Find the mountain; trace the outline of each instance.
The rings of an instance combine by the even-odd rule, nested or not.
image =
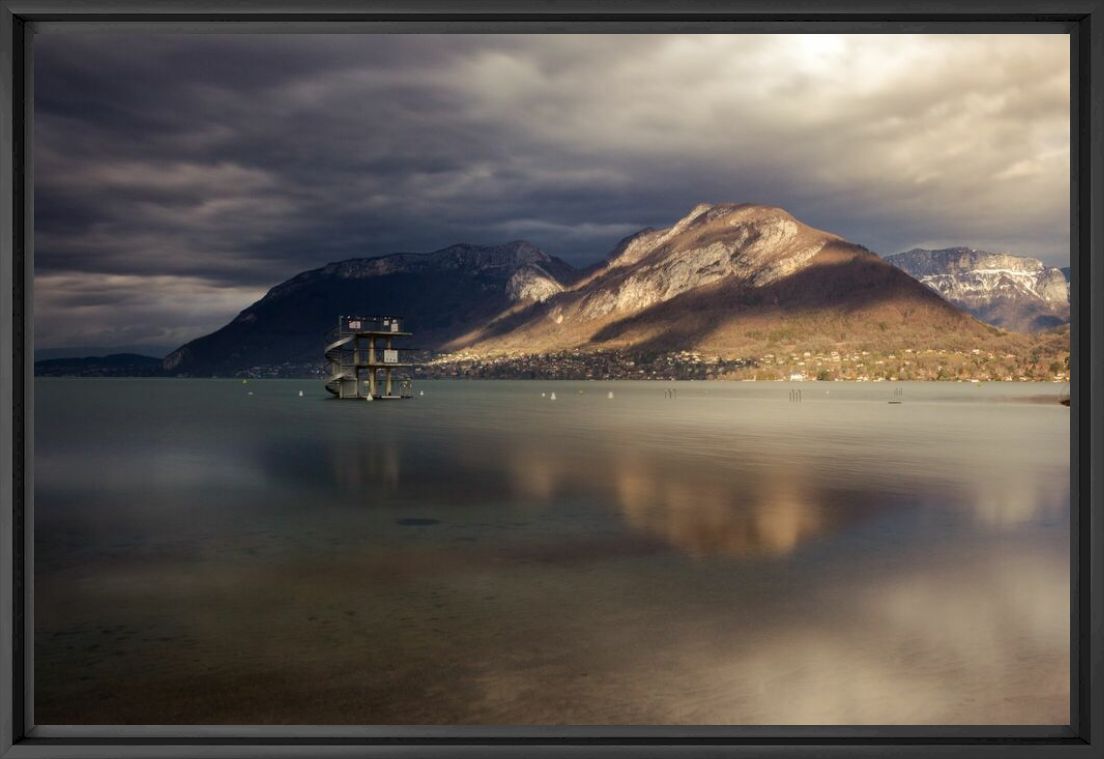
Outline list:
[[[35,376],[123,377],[154,376],[162,374],[162,359],[133,353],[120,353],[103,356],[67,357],[39,360],[34,363]]]
[[[568,264],[521,240],[494,246],[455,245],[430,253],[399,253],[380,257],[351,259],[301,273],[275,287],[222,328],[176,349],[164,359],[164,369],[175,374],[204,375],[231,373],[256,366],[320,362],[324,336],[340,315],[403,315],[405,328],[414,333],[418,348],[434,349],[519,303],[535,303],[553,296],[571,285],[579,274]]]
[[[934,292],[865,248],[833,234],[807,226],[781,208],[749,204],[701,204],[669,228],[644,230],[622,241],[601,268],[540,302],[518,303],[493,320],[448,343],[445,348],[478,356],[571,349],[698,350],[723,356],[752,355],[776,345],[799,344],[810,347],[831,345],[924,346],[976,343],[993,335],[990,329],[959,311]]]
[[[442,353],[423,371],[444,376],[669,376],[672,364],[683,366],[680,376],[785,376],[945,378],[1055,376],[1062,371],[1061,334],[1043,346],[1044,337],[1002,332],[952,305],[937,292],[864,247],[805,224],[780,207],[746,204],[700,204],[670,227],[643,230],[621,241],[604,261],[581,271],[521,240],[498,246],[455,245],[429,254],[404,253],[333,263],[298,275],[273,288],[223,328],[173,351],[164,361],[165,373],[197,376],[224,375],[279,376],[317,372],[326,333],[341,314],[402,315],[415,347]],[[686,369],[696,362],[708,362],[710,370]]]
[[[1069,321],[1070,315],[1068,275],[1063,269],[1046,266],[1037,259],[983,251],[962,247],[937,250],[916,249],[890,256],[886,260],[930,287],[947,299],[983,321],[1008,330],[1023,332],[1034,332],[1053,328]]]
[[[106,357],[121,354],[132,354],[150,357],[162,358],[172,351],[175,346],[125,345],[127,346],[74,346],[47,348],[35,348],[34,355],[34,361],[67,358]]]

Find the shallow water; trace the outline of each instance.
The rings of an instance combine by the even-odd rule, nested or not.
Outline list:
[[[626,724],[1069,723],[1069,410],[1056,402],[1059,386],[1022,383],[420,382],[424,396],[401,402],[332,401],[311,381],[37,379],[35,423],[35,706],[37,723],[339,723]]]

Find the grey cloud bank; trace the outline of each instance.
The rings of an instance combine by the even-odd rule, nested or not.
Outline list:
[[[236,36],[43,35],[36,40],[36,344],[40,347],[104,344],[177,344],[219,326],[276,283],[302,270],[346,258],[524,238],[575,264],[587,264],[606,254],[618,239],[642,227],[668,225],[699,202],[759,202],[784,206],[802,220],[884,253],[959,244],[1036,256],[1053,265],[1069,262],[1069,45],[1065,36],[466,36]]]

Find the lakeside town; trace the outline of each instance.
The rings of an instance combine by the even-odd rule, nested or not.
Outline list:
[[[905,381],[1069,382],[1070,377],[1069,352],[1033,352],[1026,356],[982,350],[906,349],[892,352],[796,350],[731,359],[696,351],[651,352],[571,350],[545,354],[509,354],[491,357],[461,352],[422,355],[412,371],[414,379],[667,380],[792,381],[847,381],[860,382]],[[236,378],[325,378],[326,370],[322,363],[288,362],[279,364],[254,366],[227,375]],[[81,376],[114,376],[109,372],[95,371]]]
[[[1036,352],[1026,357],[980,350],[906,349],[899,352],[846,351],[769,353],[754,358],[728,359],[695,351],[649,353],[566,351],[551,354],[490,357],[469,356],[462,353],[440,356],[420,367],[420,375],[429,378],[571,379],[619,380],[630,379],[781,381],[1024,381],[1069,382],[1069,356],[1044,356]]]

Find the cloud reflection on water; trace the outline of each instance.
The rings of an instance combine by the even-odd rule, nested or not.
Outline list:
[[[832,386],[832,399],[795,408],[768,400],[779,388],[688,386],[678,403],[656,404],[654,385],[618,385],[617,401],[564,391],[556,406],[530,401],[532,384],[486,383],[432,385],[426,397],[400,409],[334,403],[308,407],[282,383],[258,383],[248,404],[239,385],[161,385],[174,402],[141,403],[109,382],[59,397],[40,418],[38,442],[47,453],[36,473],[36,685],[47,721],[257,721],[506,723],[1063,722],[1068,714],[1068,468],[1066,453],[1054,447],[1069,429],[1049,408],[962,402],[953,407],[910,400],[924,392],[950,394],[954,388],[912,389],[905,407],[835,398],[874,390]],[[120,420],[115,427],[72,422],[82,403]],[[216,425],[201,414],[215,392],[226,395]],[[432,526],[402,526],[408,517],[437,520]],[[112,703],[96,697],[105,688],[121,695]],[[125,473],[149,470],[165,476],[137,478]],[[206,693],[233,694],[216,705]]]
[[[942,518],[967,521],[986,530],[1012,530],[1041,521],[1065,520],[1068,510],[1068,486],[1059,472],[1041,479],[1039,471],[1025,471],[1016,460],[991,459],[983,463],[946,461],[939,468],[898,469],[891,485],[879,461],[850,461],[838,469],[815,466],[797,451],[770,467],[757,460],[743,464],[737,451],[723,468],[714,459],[695,459],[692,454],[670,455],[628,442],[615,444],[599,439],[568,447],[554,439],[504,446],[485,440],[426,446],[407,440],[354,446],[335,443],[312,449],[311,455],[324,457],[339,496],[350,502],[375,507],[414,502],[439,503],[443,495],[453,508],[468,504],[509,503],[513,509],[547,510],[567,499],[582,500],[620,518],[634,532],[664,540],[672,549],[697,558],[715,555],[738,557],[782,556],[841,529],[905,507],[940,511]]]

